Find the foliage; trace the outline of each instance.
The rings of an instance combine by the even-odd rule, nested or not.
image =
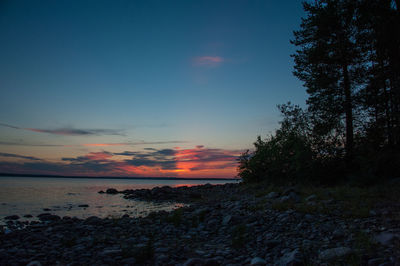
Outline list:
[[[308,92],[307,108],[303,110],[299,106],[288,104],[278,106],[283,116],[279,129],[272,135],[264,139],[259,136],[254,144],[254,151],[244,153],[239,157],[238,175],[246,182],[290,183],[301,182],[332,184],[345,181],[355,184],[368,185],[380,182],[385,178],[392,178],[400,175],[400,101],[400,18],[399,1],[385,0],[318,0],[302,3],[307,16],[302,21],[299,30],[294,32],[294,38],[291,42],[298,48],[293,56],[295,64],[294,75],[302,81]]]

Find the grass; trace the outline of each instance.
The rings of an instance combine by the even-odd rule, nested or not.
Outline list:
[[[372,209],[376,208],[377,204],[383,204],[397,201],[399,188],[398,186],[384,184],[379,186],[367,187],[356,187],[345,185],[330,187],[321,187],[306,185],[297,186],[296,190],[302,199],[302,202],[296,204],[291,202],[286,202],[282,203],[273,199],[268,200],[271,204],[271,208],[278,211],[285,211],[291,209],[304,213],[308,213],[312,214],[317,213],[339,215],[345,218],[364,218],[369,216]],[[256,198],[260,198],[264,197],[273,191],[277,192],[281,192],[286,188],[260,183],[262,184],[248,184],[246,190],[250,190]],[[315,205],[309,204],[304,199],[311,195],[316,195]],[[258,204],[248,209],[253,211],[262,210],[264,204]],[[329,204],[329,200],[333,200],[334,204]],[[400,221],[400,215],[396,218]]]

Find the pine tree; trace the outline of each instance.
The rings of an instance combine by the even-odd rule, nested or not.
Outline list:
[[[321,0],[314,3],[302,3],[308,17],[302,19],[301,29],[294,32],[295,39],[291,42],[299,48],[294,55],[295,67],[294,75],[303,81],[309,95],[307,102],[309,108],[309,112],[313,115],[315,136],[326,136],[322,143],[329,143],[337,147],[344,144],[348,163],[352,162],[354,145],[354,111],[358,107],[353,98],[357,91],[360,79],[360,69],[363,65],[361,61],[361,51],[356,43],[356,0]]]

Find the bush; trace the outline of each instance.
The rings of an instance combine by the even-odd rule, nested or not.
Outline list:
[[[304,112],[297,106],[293,106],[289,104],[280,106],[281,112],[285,115],[284,119],[281,123],[281,128],[276,131],[275,134],[264,140],[259,136],[254,144],[255,150],[252,154],[248,151],[242,154],[239,159],[238,175],[242,178],[244,182],[256,182],[265,181],[275,183],[285,183],[297,180],[302,180],[307,179],[310,175],[310,164],[313,159],[313,154],[311,146],[306,135],[307,129],[307,118]]]

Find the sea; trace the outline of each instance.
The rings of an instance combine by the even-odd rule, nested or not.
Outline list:
[[[132,217],[147,216],[150,212],[163,210],[170,211],[185,205],[178,202],[173,202],[159,203],[135,200],[128,200],[123,198],[121,194],[112,195],[98,193],[99,191],[114,188],[118,190],[133,189],[148,189],[159,186],[172,186],[170,187],[201,185],[206,183],[213,184],[235,183],[238,180],[181,180],[177,179],[171,180],[149,179],[128,179],[84,178],[40,177],[26,177],[0,176],[0,225],[5,225],[7,221],[4,218],[11,215],[17,215],[20,217],[19,221],[28,221],[37,220],[37,215],[44,213],[49,213],[57,215],[61,217],[65,216],[81,218],[86,218],[92,216],[96,216],[102,218],[117,218],[127,214]]]

